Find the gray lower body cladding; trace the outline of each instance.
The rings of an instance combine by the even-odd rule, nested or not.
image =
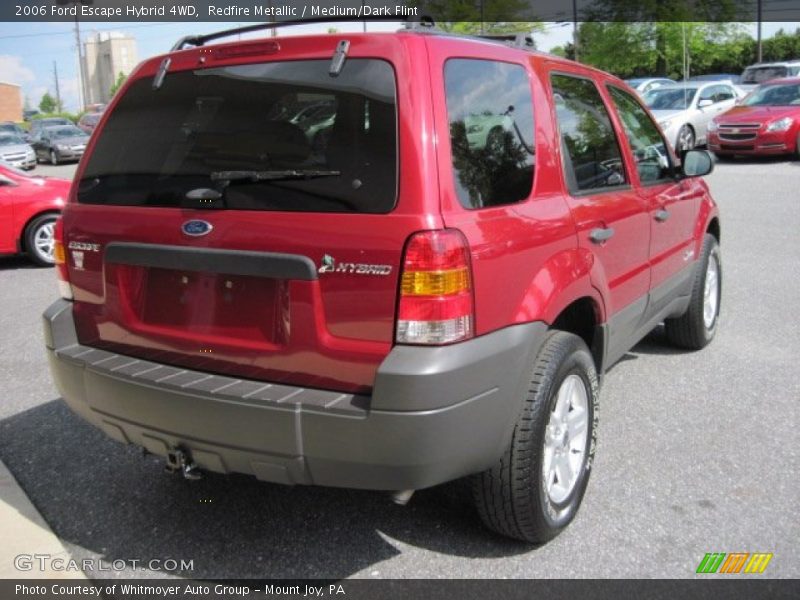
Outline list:
[[[547,328],[542,322],[509,327],[469,341],[446,347],[395,347],[380,366],[371,397],[246,380],[177,368],[84,346],[77,341],[70,302],[57,300],[44,314],[45,335],[51,372],[62,397],[75,412],[120,442],[137,444],[162,457],[177,447],[186,450],[198,466],[211,471],[251,474],[263,480],[287,484],[309,484],[381,490],[421,489],[486,469],[501,456],[514,428],[529,377],[528,370]]]

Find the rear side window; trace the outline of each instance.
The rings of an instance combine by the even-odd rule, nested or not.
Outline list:
[[[445,66],[445,83],[455,188],[462,205],[467,208],[478,208],[516,203],[530,197],[534,174],[534,119],[530,86],[526,70],[522,66],[494,61],[469,59],[449,59]]]
[[[596,86],[591,80],[560,74],[552,74],[552,86],[565,163],[564,168],[571,193],[584,193],[622,185],[627,183],[619,146],[605,106]]]
[[[160,89],[154,91],[151,77],[133,83],[104,124],[77,190],[79,203],[133,206],[196,207],[201,199],[216,208],[283,211],[385,213],[393,209],[397,194],[397,123],[394,70],[387,62],[373,59],[348,59],[338,78],[329,77],[330,60],[277,62],[168,73]]]

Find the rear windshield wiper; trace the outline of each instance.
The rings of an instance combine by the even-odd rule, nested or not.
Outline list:
[[[239,181],[249,181],[253,182],[262,181],[297,180],[311,179],[325,177],[333,177],[340,176],[341,172],[337,170],[298,170],[290,169],[287,170],[249,171],[245,170],[225,171],[212,172],[210,175],[211,181],[219,181],[228,183]]]

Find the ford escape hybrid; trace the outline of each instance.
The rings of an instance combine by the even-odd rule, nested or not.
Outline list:
[[[712,169],[708,152],[690,151],[679,162],[636,94],[618,79],[584,66],[527,50],[523,43],[456,37],[418,26],[398,33],[307,36],[206,45],[221,34],[183,40],[172,53],[140,64],[99,122],[80,167],[56,234],[60,298],[44,315],[49,362],[59,390],[73,410],[118,441],[139,445],[191,479],[203,471],[250,474],[263,481],[386,490],[402,503],[415,490],[472,475],[476,504],[484,522],[498,533],[535,543],[554,537],[573,519],[586,489],[596,445],[600,375],[661,321],[670,340],[690,350],[704,347],[716,332],[721,288],[718,211],[701,176]]]

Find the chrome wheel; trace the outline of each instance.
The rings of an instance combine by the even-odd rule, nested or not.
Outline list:
[[[44,262],[53,263],[55,220],[50,220],[43,223],[34,231],[33,238],[34,251]]]
[[[679,132],[678,137],[678,143],[677,145],[679,150],[690,150],[694,148],[695,142],[694,134],[692,130],[689,126],[684,125]]]
[[[719,305],[719,267],[716,256],[713,253],[709,255],[707,270],[705,276],[704,290],[703,319],[705,327],[708,331],[712,328],[716,319]]]
[[[583,379],[575,374],[570,374],[564,379],[557,393],[556,401],[545,431],[543,462],[543,475],[545,490],[553,504],[561,504],[570,496],[584,467],[586,452],[589,414],[587,390]]]

